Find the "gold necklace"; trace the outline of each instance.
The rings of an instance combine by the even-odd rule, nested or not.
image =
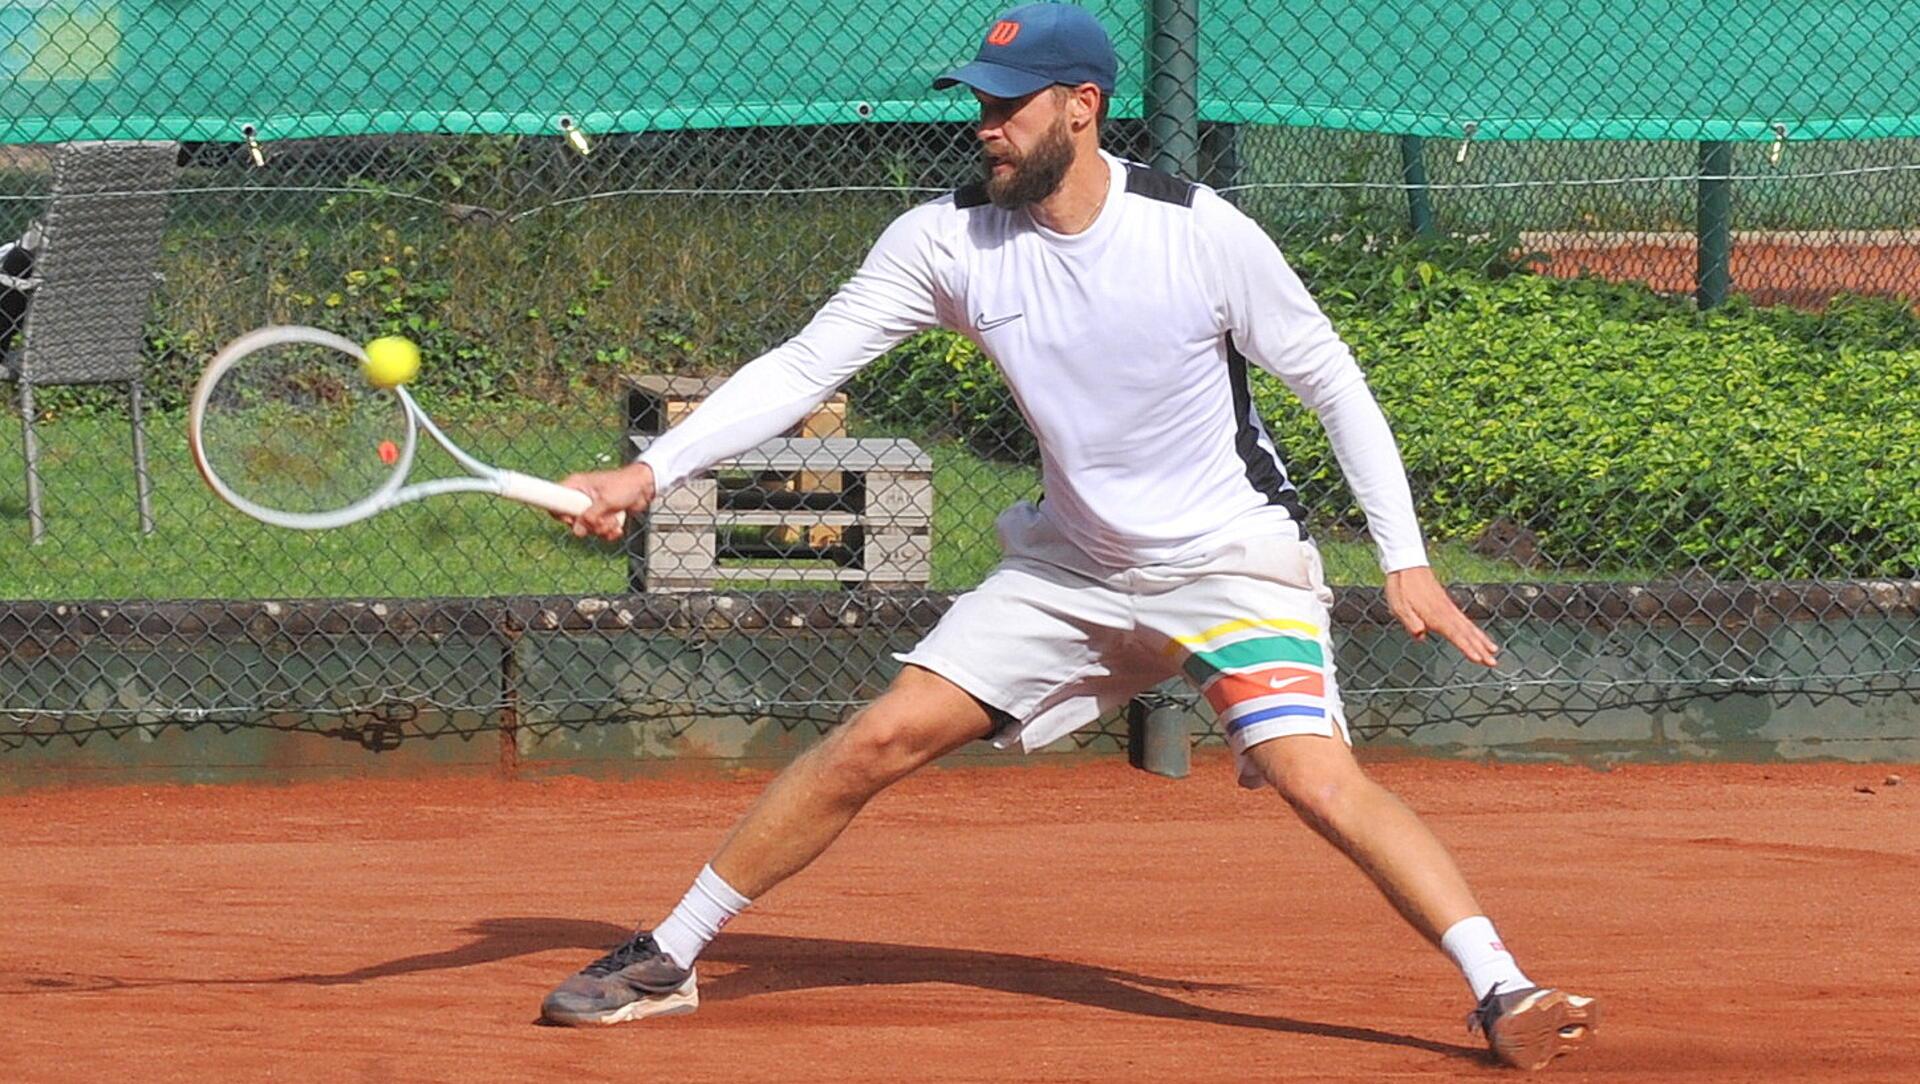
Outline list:
[[[1062,230],[1056,231],[1071,236],[1076,236],[1088,229],[1096,221],[1103,209],[1111,188],[1111,179],[1109,176],[1106,187],[1102,189],[1099,200],[1089,215],[1073,230]]]
[[[1090,228],[1097,219],[1103,210],[1111,188],[1111,177],[1104,178],[1107,183],[1102,188],[1099,200],[1091,213],[1080,226],[1078,230],[1074,231],[1076,235]]]

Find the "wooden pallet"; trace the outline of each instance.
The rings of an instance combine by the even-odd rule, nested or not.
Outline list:
[[[729,377],[650,374],[624,376],[621,381],[627,434],[657,435],[676,425]],[[814,408],[807,417],[783,435],[790,437],[830,438],[847,436],[847,398],[838,392]],[[811,492],[843,490],[846,480],[837,472],[765,472],[759,481],[761,488]],[[840,526],[816,525],[807,529],[807,544],[822,549],[842,543]],[[781,527],[781,540],[789,544],[799,542],[801,527]]]
[[[932,457],[912,442],[895,438],[837,438],[778,438],[716,466],[711,474],[686,482],[658,501],[645,519],[629,570],[634,591],[706,590],[734,581],[816,581],[889,587],[923,586],[931,577]],[[846,481],[838,491],[765,490],[758,481],[767,474],[838,474]],[[630,437],[631,456],[642,451],[653,438],[641,433]],[[820,528],[834,529],[832,545],[811,544]],[[803,530],[809,542],[796,541]]]

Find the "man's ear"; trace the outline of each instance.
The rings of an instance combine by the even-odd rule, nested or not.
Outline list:
[[[1097,125],[1100,116],[1103,93],[1093,84],[1087,83],[1071,88],[1072,121],[1076,128]]]

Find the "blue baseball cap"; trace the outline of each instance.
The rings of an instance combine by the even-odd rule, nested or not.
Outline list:
[[[997,98],[1020,98],[1053,84],[1074,86],[1091,82],[1106,94],[1112,94],[1118,66],[1109,36],[1091,13],[1071,4],[1035,3],[1014,8],[1001,15],[987,34],[974,60],[937,78],[932,85],[937,91],[963,84]]]

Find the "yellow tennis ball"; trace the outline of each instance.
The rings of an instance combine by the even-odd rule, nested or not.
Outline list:
[[[366,357],[364,373],[369,382],[378,387],[389,388],[412,381],[418,374],[420,363],[419,349],[413,342],[401,336],[382,336],[366,344],[364,350]]]

